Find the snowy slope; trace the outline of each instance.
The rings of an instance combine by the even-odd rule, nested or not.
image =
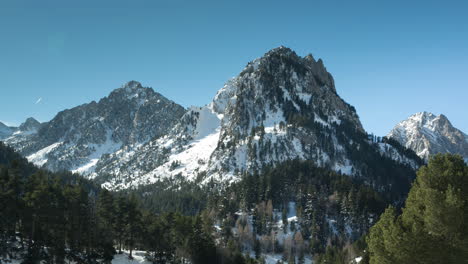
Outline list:
[[[417,155],[424,159],[428,159],[430,155],[438,153],[447,153],[460,154],[466,159],[468,159],[468,135],[453,127],[449,120],[442,114],[438,116],[427,112],[421,112],[413,115],[407,119],[397,124],[390,132],[387,137],[393,138],[401,144],[415,151]]]

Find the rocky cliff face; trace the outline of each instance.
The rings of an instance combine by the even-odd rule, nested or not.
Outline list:
[[[19,127],[21,131],[32,131],[28,133],[14,134],[5,141],[38,166],[44,166],[52,171],[65,170],[70,170],[87,175],[93,171],[96,163],[104,155],[115,152],[124,147],[130,145],[144,144],[155,137],[159,137],[165,134],[179,119],[184,114],[185,109],[157,93],[150,88],[146,88],[136,81],[130,81],[120,88],[115,90],[108,96],[97,102],[93,102],[60,112],[50,121],[40,125],[29,119]]]
[[[368,175],[368,170],[365,159],[359,156],[364,153],[388,158],[415,168],[417,163],[407,157],[388,144],[369,141],[354,108],[338,97],[332,76],[328,73],[321,60],[316,60],[310,55],[301,57],[288,48],[280,47],[267,52],[264,56],[249,63],[239,75],[226,83],[209,105],[202,107],[193,107],[182,117],[180,122],[165,136],[109,155],[99,161],[92,177],[96,177],[109,188],[126,188],[131,186],[156,182],[163,178],[181,178],[204,183],[211,180],[229,182],[238,180],[244,172],[251,172],[292,159],[313,160],[318,165],[355,176]]]
[[[432,155],[438,153],[447,153],[460,154],[468,161],[468,136],[461,131],[452,126],[452,125],[445,115],[441,115],[437,116],[431,113],[425,112],[421,112],[413,115],[407,119],[399,123],[392,129],[388,135],[388,137],[395,139],[403,145],[413,150],[422,158],[426,160]]]

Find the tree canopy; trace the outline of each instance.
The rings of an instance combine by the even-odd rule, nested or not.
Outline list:
[[[389,207],[381,217],[377,224],[372,228],[367,240],[369,248],[370,263],[456,263],[468,263],[468,167],[461,156],[446,154],[438,154],[431,158],[427,166],[421,167],[417,173],[417,178],[411,189],[405,205],[400,216],[395,208]]]

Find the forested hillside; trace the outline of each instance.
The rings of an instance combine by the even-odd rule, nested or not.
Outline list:
[[[38,263],[42,261],[49,263],[65,263],[69,261],[80,263],[110,263],[114,256],[124,248],[130,250],[129,257],[132,258],[132,250],[136,248],[147,251],[147,259],[155,263],[189,262],[194,263],[243,263],[248,260],[237,251],[227,250],[217,246],[213,238],[214,226],[206,214],[198,214],[194,216],[186,216],[176,213],[155,214],[142,208],[135,195],[116,194],[96,187],[77,175],[68,173],[58,174],[35,168],[1,143],[0,152],[2,159],[0,169],[0,262],[7,262],[13,259],[20,259],[24,263]]]
[[[414,257],[412,252],[418,252],[418,260],[445,259],[462,260],[466,255],[467,234],[464,222],[468,215],[466,209],[467,167],[462,158],[450,156],[437,156],[418,172],[418,178],[411,191],[402,215],[398,216],[400,203],[392,193],[376,190],[365,181],[315,166],[313,162],[294,160],[251,174],[245,173],[239,182],[229,185],[210,182],[203,186],[187,183],[181,178],[174,181],[145,186],[139,189],[113,192],[101,188],[89,181],[69,172],[55,173],[36,168],[5,145],[0,144],[0,249],[2,262],[19,259],[26,263],[37,263],[42,260],[48,263],[65,263],[72,260],[81,263],[109,263],[125,248],[130,259],[134,250],[145,251],[147,261],[158,263],[259,263],[265,262],[304,263],[348,263],[357,259],[365,263],[390,263],[394,260],[403,260],[397,263],[419,263],[405,261]],[[427,228],[430,235],[424,239],[430,247],[450,249],[432,257],[423,245],[412,249]],[[400,171],[399,177],[412,177],[409,169],[406,176]],[[369,228],[372,232],[365,241]],[[387,206],[391,207],[381,216]],[[404,241],[395,238],[404,237]]]

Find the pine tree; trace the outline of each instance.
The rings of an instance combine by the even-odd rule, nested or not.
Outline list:
[[[152,262],[156,264],[163,263],[173,263],[175,256],[175,248],[174,233],[173,228],[174,222],[174,218],[172,214],[168,214],[158,218],[151,214],[145,212],[144,217],[145,234],[141,234],[149,254],[148,259]]]
[[[195,264],[199,264],[204,263],[208,264],[211,263],[217,263],[216,256],[216,248],[210,234],[206,234],[203,230],[203,225],[201,217],[196,216],[193,221],[191,234],[188,237],[188,250],[191,257],[191,261]]]
[[[124,240],[125,230],[127,222],[126,216],[128,207],[127,206],[127,202],[126,198],[122,195],[120,195],[115,201],[115,214],[113,224],[114,233],[115,233],[118,244],[118,253],[122,255],[122,248]]]
[[[97,204],[97,208],[98,222],[97,224],[100,234],[98,242],[98,247],[105,263],[109,264],[112,260],[115,253],[115,250],[113,246],[113,242],[115,237],[115,233],[113,227],[115,220],[116,209],[113,195],[109,191],[105,189],[99,193]]]
[[[127,239],[128,245],[130,250],[129,254],[129,258],[132,259],[133,257],[132,255],[134,247],[135,247],[136,239],[141,233],[142,228],[142,224],[141,220],[142,218],[141,211],[139,207],[139,202],[134,194],[132,193],[129,198],[127,205],[127,210],[125,214],[125,219],[126,224],[125,228]]]
[[[422,167],[417,174],[417,178],[408,196],[405,207],[401,215],[397,217],[394,209],[390,208],[382,215],[380,220],[371,230],[368,240],[370,256],[370,263],[468,263],[468,167],[460,156],[445,154],[440,154],[431,158],[427,166]]]

